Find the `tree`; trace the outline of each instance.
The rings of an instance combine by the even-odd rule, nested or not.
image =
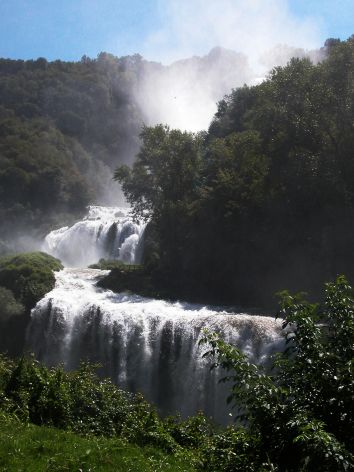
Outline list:
[[[125,195],[135,215],[147,219],[151,219],[156,229],[156,235],[161,264],[160,269],[167,274],[174,273],[174,280],[178,281],[178,275],[183,271],[189,260],[185,256],[189,246],[189,237],[186,229],[190,227],[189,220],[191,209],[191,204],[196,200],[200,186],[200,172],[203,136],[177,130],[172,130],[167,126],[160,125],[153,127],[144,127],[141,135],[142,145],[132,169],[126,166],[121,166],[116,170],[114,178],[121,183]]]
[[[141,217],[150,218],[153,214],[156,218],[164,213],[164,209],[171,204],[188,200],[195,196],[198,183],[198,173],[200,166],[200,154],[201,140],[200,136],[178,130],[171,130],[168,126],[158,125],[154,127],[144,127],[140,135],[142,145],[132,169],[127,166],[121,166],[116,169],[114,179],[121,183],[126,197],[132,206],[134,212]]]

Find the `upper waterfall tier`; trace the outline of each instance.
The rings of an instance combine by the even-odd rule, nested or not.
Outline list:
[[[53,291],[47,294],[37,305],[32,312],[26,347],[40,360],[49,365],[64,364],[69,370],[77,367],[82,359],[102,364],[101,372],[122,387],[131,391],[143,393],[147,399],[155,403],[163,413],[174,413],[178,411],[185,417],[201,409],[224,424],[230,411],[226,401],[230,386],[217,384],[221,373],[209,369],[208,363],[203,357],[203,348],[199,346],[203,328],[220,334],[223,339],[237,346],[256,363],[266,363],[273,352],[283,349],[283,339],[281,333],[281,321],[269,317],[233,313],[220,309],[193,304],[151,299],[124,293],[115,293],[98,289],[95,285],[96,279],[108,272],[92,269],[65,269],[56,275],[56,285]]]
[[[50,232],[46,237],[43,244],[44,251],[60,259],[66,266],[75,267],[83,267],[96,262],[101,258],[118,259],[129,264],[139,263],[142,251],[141,245],[145,224],[134,220],[129,214],[129,208],[90,206],[88,215],[82,220],[69,227],[67,226]]]

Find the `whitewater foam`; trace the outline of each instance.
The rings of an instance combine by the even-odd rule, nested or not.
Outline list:
[[[283,349],[283,339],[281,333],[281,321],[269,317],[244,314],[194,304],[152,299],[126,293],[115,293],[97,288],[95,282],[108,272],[92,269],[65,269],[56,274],[56,287],[42,299],[32,311],[26,347],[35,354],[38,359],[49,365],[64,364],[67,369],[76,369],[82,360],[101,363],[100,374],[109,377],[120,386],[134,392],[142,392],[146,398],[156,404],[163,414],[179,411],[184,417],[201,410],[221,422],[226,422],[229,414],[226,398],[230,387],[218,384],[222,372],[210,371],[208,361],[203,358],[204,349],[198,345],[204,329],[220,333],[223,339],[237,346],[255,363],[266,363],[273,352]]]
[[[115,207],[90,206],[87,216],[70,227],[67,226],[50,232],[45,238],[42,249],[46,252],[60,259],[66,267],[84,267],[96,262],[101,258],[121,260],[127,264],[140,263],[138,247],[142,240],[145,223],[133,219],[127,208]]]

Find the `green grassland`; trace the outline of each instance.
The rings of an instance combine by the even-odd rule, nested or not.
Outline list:
[[[195,470],[188,458],[176,455],[168,455],[157,449],[150,446],[140,447],[130,444],[119,438],[109,438],[89,436],[83,437],[73,433],[43,426],[37,426],[23,423],[11,416],[0,414],[0,472],[14,471],[18,472],[63,471],[80,471],[85,472],[104,471],[155,472],[153,471],[188,472]],[[182,454],[186,457],[186,451]]]

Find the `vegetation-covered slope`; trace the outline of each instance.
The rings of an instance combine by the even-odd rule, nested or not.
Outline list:
[[[45,219],[59,213],[77,214],[91,201],[99,197],[110,178],[109,168],[120,162],[127,162],[137,150],[138,131],[141,125],[142,117],[131,91],[136,83],[141,60],[140,56],[119,59],[103,52],[95,61],[84,57],[77,63],[66,63],[61,61],[49,62],[42,58],[35,61],[10,60],[0,59],[0,217],[2,221],[0,229],[0,239],[12,236],[15,230],[22,233],[36,225],[42,224]]]
[[[175,457],[167,454],[156,448],[150,446],[140,447],[128,443],[122,439],[97,437],[83,437],[73,433],[47,427],[40,427],[21,423],[15,418],[0,414],[0,471],[5,472],[24,471],[28,472],[57,471],[126,472],[154,472],[158,470],[169,472],[191,472],[195,470],[191,464],[189,458]]]
[[[27,236],[32,229],[42,234],[52,225],[59,224],[78,215],[89,202],[115,203],[112,197],[112,189],[116,191],[118,186],[112,183],[112,170],[119,164],[132,162],[139,148],[139,135],[143,122],[150,123],[170,118],[176,110],[171,113],[170,108],[176,107],[179,100],[190,102],[196,101],[198,107],[204,107],[203,98],[213,107],[216,100],[233,86],[241,84],[251,76],[246,58],[239,54],[219,48],[202,58],[196,57],[167,66],[145,60],[139,55],[118,58],[108,53],[101,53],[95,60],[84,56],[79,62],[47,61],[43,58],[27,61],[0,58],[0,251],[6,251],[6,244],[1,244],[1,240],[6,240],[7,246],[13,246],[19,236]],[[15,250],[23,250],[19,245]]]
[[[314,66],[308,59],[293,59],[286,67],[274,69],[267,80],[258,86],[236,89],[221,102],[208,132],[195,135],[160,126],[144,129],[142,135],[143,144],[133,169],[122,166],[116,172],[116,179],[122,183],[125,194],[137,213],[150,215],[157,245],[152,250],[156,273],[182,295],[191,292],[233,303],[270,303],[272,293],[282,287],[318,293],[323,282],[342,272],[354,277],[354,157],[354,36],[346,41],[330,40],[326,44],[328,58]]]
[[[54,272],[63,268],[61,262],[48,254],[39,252],[11,255],[0,257],[0,285],[12,291],[17,300],[24,305],[26,309],[31,309],[48,292],[54,288],[55,280]]]

